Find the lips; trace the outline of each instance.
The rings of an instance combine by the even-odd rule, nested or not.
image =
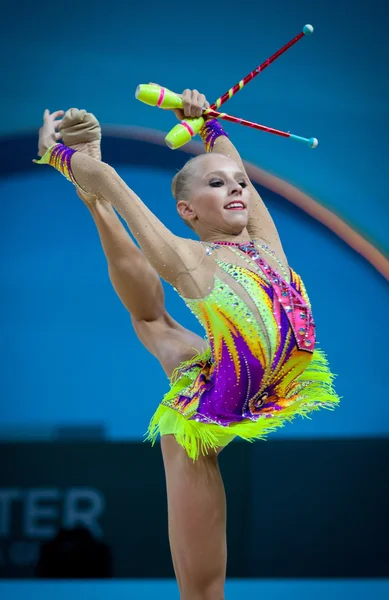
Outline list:
[[[229,203],[224,207],[227,210],[243,210],[246,208],[244,203],[241,201],[233,201]]]

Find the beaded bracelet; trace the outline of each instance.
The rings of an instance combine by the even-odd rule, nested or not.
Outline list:
[[[57,170],[70,181],[75,185],[76,182],[71,169],[71,157],[76,151],[60,143],[56,143],[49,147],[41,159],[35,162],[38,164],[49,164]]]
[[[212,152],[214,144],[217,138],[221,136],[229,137],[228,135],[222,127],[217,119],[211,119],[206,121],[199,133],[202,140],[205,146],[207,152]]]

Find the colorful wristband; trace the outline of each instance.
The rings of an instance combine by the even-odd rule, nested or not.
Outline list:
[[[214,144],[217,138],[221,136],[229,137],[228,135],[222,127],[217,119],[211,119],[206,121],[199,133],[205,146],[207,152],[212,152]]]
[[[56,143],[49,147],[45,153],[37,163],[38,164],[49,164],[65,176],[70,181],[75,185],[76,182],[71,169],[71,157],[76,151],[60,143]]]

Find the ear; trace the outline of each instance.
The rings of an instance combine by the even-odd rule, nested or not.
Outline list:
[[[190,202],[181,200],[177,202],[176,207],[179,214],[184,220],[191,221],[195,219],[196,217],[196,213],[191,203]]]

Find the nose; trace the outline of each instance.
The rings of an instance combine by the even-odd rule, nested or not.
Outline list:
[[[241,196],[243,191],[243,189],[241,185],[235,181],[233,182],[232,182],[229,190],[230,194],[230,195]]]

